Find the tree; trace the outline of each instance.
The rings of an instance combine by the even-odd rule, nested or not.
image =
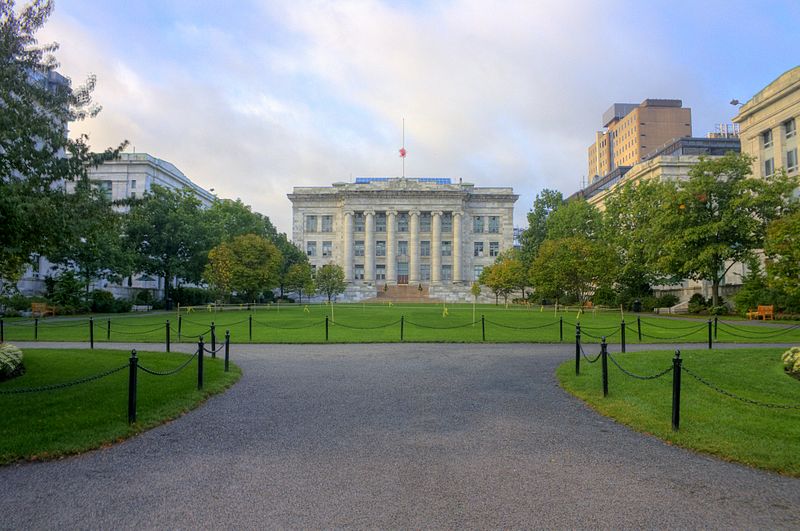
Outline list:
[[[653,228],[653,240],[663,247],[664,252],[656,261],[659,270],[686,278],[711,281],[712,285],[712,305],[719,306],[719,285],[734,262],[742,262],[752,257],[754,250],[763,247],[767,224],[778,217],[789,204],[792,192],[798,186],[797,179],[789,179],[783,171],[762,179],[750,177],[752,158],[745,154],[730,153],[717,159],[704,158],[690,170],[688,180],[665,183],[665,201]]]
[[[521,242],[521,258],[524,264],[528,265],[532,262],[538,251],[538,248],[547,236],[547,220],[550,215],[564,203],[563,196],[559,191],[544,189],[537,195],[534,201],[532,209],[527,213],[528,228],[524,230],[520,238]]]
[[[310,268],[307,255],[300,249],[290,241],[284,233],[275,233],[273,241],[283,255],[283,261],[281,265],[279,279],[280,296],[283,297],[285,289],[287,288],[286,282],[289,271],[292,266],[296,264],[302,264],[306,265]]]
[[[539,252],[530,269],[530,282],[539,296],[549,298],[572,298],[582,304],[589,300],[597,288],[608,285],[614,277],[615,256],[609,247],[598,242],[594,242],[581,235],[559,240],[547,240],[541,245]]]
[[[509,262],[498,261],[493,264],[488,266],[483,269],[479,278],[480,282],[490,288],[495,295],[497,305],[499,301],[499,296],[503,296],[507,305],[507,300],[508,296],[514,288]]]
[[[235,292],[247,301],[253,301],[262,293],[277,286],[280,266],[282,259],[280,252],[274,244],[262,236],[251,234],[237,236],[230,241],[219,244],[209,252],[209,259],[204,271],[204,277],[226,295]]]
[[[473,296],[473,324],[475,323],[475,319],[476,305],[478,297],[481,293],[480,285],[477,281],[472,284],[470,291]]]
[[[521,251],[512,247],[499,255],[496,261],[505,263],[505,267],[507,268],[507,272],[511,285],[514,290],[520,290],[522,299],[526,298],[525,290],[528,285],[528,269],[523,262]]]
[[[576,199],[565,203],[560,207],[551,212],[546,221],[546,238],[552,240],[581,236],[591,240],[599,239],[602,229],[602,213],[583,199]]]
[[[317,292],[326,295],[329,304],[335,296],[344,292],[346,287],[344,271],[340,266],[331,263],[322,266],[317,272],[316,279],[316,286]]]
[[[255,234],[272,240],[276,232],[269,219],[259,213],[252,211],[250,206],[245,204],[239,199],[234,200],[228,199],[215,199],[214,203],[204,212],[212,237],[214,245],[230,240],[237,236],[248,234]]]
[[[92,103],[91,95],[95,85],[95,78],[91,76],[83,86],[71,88],[69,80],[56,73],[57,62],[53,54],[58,48],[57,44],[38,45],[35,33],[43,27],[53,8],[52,3],[45,0],[35,0],[19,10],[11,0],[2,0],[0,4],[0,137],[0,232],[0,277],[12,286],[18,279],[33,253],[48,254],[66,241],[67,227],[74,219],[65,214],[66,184],[86,176],[87,168],[116,156],[122,147],[99,154],[91,154],[86,135],[71,140],[67,135],[68,122],[94,116],[101,109]]]
[[[800,209],[775,220],[768,226],[767,230],[764,250],[767,257],[766,264],[767,282],[771,288],[779,290],[792,297],[800,297]]]
[[[200,280],[207,259],[210,240],[210,232],[201,211],[200,200],[189,190],[171,190],[155,185],[139,200],[132,202],[129,213],[126,217],[125,230],[129,244],[136,252],[135,263],[137,270],[164,278],[164,301],[170,300],[171,285],[175,277],[195,282]]]
[[[314,292],[315,288],[314,281],[309,263],[297,263],[290,266],[285,280],[285,285],[287,289],[298,292],[300,301],[302,304],[302,298],[304,291],[307,295]]]

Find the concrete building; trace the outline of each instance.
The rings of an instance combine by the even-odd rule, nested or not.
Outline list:
[[[359,300],[374,297],[382,286],[410,286],[416,290],[420,285],[432,297],[448,300],[470,300],[469,289],[484,267],[491,264],[500,253],[513,247],[513,207],[518,197],[511,188],[483,188],[460,182],[456,185],[446,178],[357,178],[355,183],[335,183],[329,187],[297,187],[288,196],[293,206],[292,241],[307,253],[313,268],[332,262],[342,265],[349,286],[344,299]]]
[[[596,132],[594,143],[588,147],[588,166],[587,175],[589,184],[607,175],[620,167],[630,167],[644,160],[648,154],[677,138],[692,136],[691,109],[682,107],[682,101],[671,99],[645,99],[641,104],[615,103],[603,114],[603,126],[605,130]]]
[[[798,145],[797,126],[800,121],[800,65],[785,72],[741,106],[733,121],[740,125],[741,151],[755,157],[753,176],[768,176],[781,169],[792,175],[796,175],[798,171]]]

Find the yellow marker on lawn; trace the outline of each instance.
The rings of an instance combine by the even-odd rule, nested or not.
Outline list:
[[[445,317],[449,315],[448,309],[445,307],[443,307],[442,317]]]
[[[304,312],[306,313],[310,313],[310,310],[307,304],[306,306],[305,304],[304,308]]]

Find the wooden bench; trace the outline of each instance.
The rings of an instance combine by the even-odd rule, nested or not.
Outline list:
[[[747,313],[747,318],[751,320],[755,318],[757,320],[774,320],[774,305],[758,305],[757,310],[749,310]]]
[[[45,303],[32,302],[31,305],[31,311],[32,315],[37,316],[55,315],[55,308]]]

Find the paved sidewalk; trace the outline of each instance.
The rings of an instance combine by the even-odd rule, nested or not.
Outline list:
[[[240,383],[186,416],[113,447],[54,462],[16,465],[0,469],[0,528],[311,528],[332,527],[409,528],[629,528],[633,527],[800,528],[800,481],[691,453],[634,432],[600,416],[561,390],[553,377],[554,367],[575,353],[572,345],[353,344],[349,345],[233,345],[232,357],[245,371]],[[141,350],[159,349],[152,345],[134,345]],[[175,350],[192,349],[193,345],[173,345]]]

